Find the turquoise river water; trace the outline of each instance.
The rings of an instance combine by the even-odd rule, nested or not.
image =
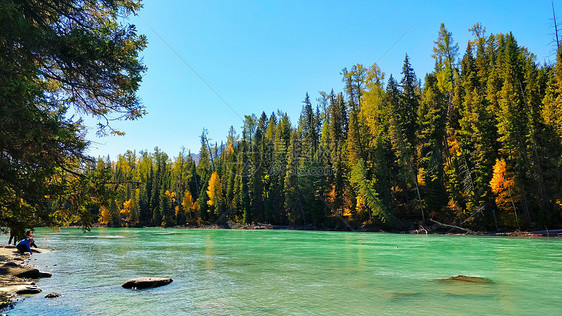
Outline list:
[[[10,315],[235,315],[556,315],[562,315],[562,239],[517,238],[336,232],[162,229],[97,229],[84,233],[79,229],[64,229],[58,232],[40,228],[36,233],[39,247],[54,248],[54,252],[33,255],[30,262],[42,270],[52,272],[54,277],[37,281],[44,293],[27,297],[13,309],[4,312]],[[174,282],[167,286],[146,290],[127,290],[120,287],[125,280],[143,276],[173,277]],[[477,276],[491,279],[491,284],[477,284],[441,280],[457,275]],[[43,296],[51,292],[61,293],[61,297],[48,299]]]

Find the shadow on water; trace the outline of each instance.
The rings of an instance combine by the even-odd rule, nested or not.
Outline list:
[[[384,296],[385,299],[391,301],[408,300],[414,298],[418,298],[423,295],[421,294],[423,293],[418,292],[398,291],[400,292],[396,292],[386,293]]]

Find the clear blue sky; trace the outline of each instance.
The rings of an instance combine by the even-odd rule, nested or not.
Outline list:
[[[96,137],[94,128],[87,134],[92,143],[89,153],[94,156],[109,156],[113,159],[127,150],[152,150],[156,145],[173,158],[183,146],[195,153],[200,149],[199,136],[205,127],[212,142],[224,140],[231,124],[239,134],[243,123],[239,116],[265,111],[268,115],[278,109],[288,112],[293,122],[297,121],[306,91],[315,101],[319,91],[342,90],[341,69],[356,64],[372,65],[376,60],[383,72],[399,77],[405,54],[409,55],[416,74],[420,78],[433,69],[432,49],[440,24],[444,23],[460,46],[461,56],[471,35],[468,29],[478,21],[487,28],[488,34],[513,32],[520,45],[528,47],[541,63],[554,60],[553,29],[551,4],[549,0],[525,1],[328,1],[289,0],[279,1],[253,0],[223,1],[180,0],[167,1],[146,0],[138,16],[131,19],[141,33],[148,37],[149,45],[141,55],[148,69],[138,93],[149,114],[137,121],[116,123],[115,127],[125,132],[125,136]],[[213,91],[184,64],[156,34],[160,35],[234,110],[230,109]],[[562,18],[562,0],[555,0],[556,11]],[[391,47],[406,31],[407,33],[396,45]]]

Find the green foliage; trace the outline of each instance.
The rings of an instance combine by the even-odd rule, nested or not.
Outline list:
[[[395,216],[390,212],[387,209],[378,197],[378,194],[374,188],[376,181],[366,179],[366,174],[365,165],[362,159],[360,159],[351,172],[351,177],[350,181],[357,193],[358,198],[360,198],[373,215],[377,217],[382,223],[392,227],[398,226],[398,222]]]
[[[444,177],[443,172],[445,148],[444,140],[445,136],[446,118],[446,97],[441,91],[438,86],[438,80],[434,75],[430,74],[426,76],[422,99],[418,113],[418,122],[419,128],[417,132],[418,146],[418,182],[423,184],[420,189],[424,198],[424,202],[427,207],[434,212],[438,213],[445,200],[444,189],[443,185]]]
[[[48,1],[1,1],[0,9],[0,123],[0,221],[11,227],[43,225],[60,225],[69,221],[89,227],[92,217],[88,210],[93,206],[90,197],[95,197],[94,187],[99,189],[104,183],[92,184],[99,179],[85,174],[87,161],[84,152],[88,144],[80,121],[67,117],[68,109],[99,119],[99,134],[122,133],[112,129],[108,122],[117,119],[134,120],[145,113],[136,95],[144,68],[139,59],[139,53],[146,45],[146,37],[137,34],[134,26],[123,23],[122,17],[135,13],[141,6],[137,1],[73,1]],[[52,200],[64,201],[64,211],[55,211]],[[82,199],[71,191],[72,187],[88,196]]]
[[[454,83],[456,60],[458,53],[458,44],[454,42],[451,31],[450,33],[442,22],[438,35],[438,39],[434,42],[435,46],[433,49],[433,56],[435,60],[435,65],[436,71],[435,75],[437,79],[437,85],[442,92],[447,93],[452,91]]]

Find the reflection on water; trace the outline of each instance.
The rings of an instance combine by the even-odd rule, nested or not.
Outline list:
[[[252,314],[294,315],[299,314],[433,314],[438,315],[521,314],[554,315],[562,311],[562,295],[558,290],[562,285],[562,240],[452,236],[426,236],[329,232],[217,230],[145,229],[95,229],[88,233],[75,229],[64,229],[61,233],[43,229],[36,232],[39,246],[55,248],[55,252],[34,255],[32,263],[53,274],[52,278],[38,281],[44,292],[61,292],[62,297],[48,300],[41,295],[31,296],[10,311],[9,315],[77,315]],[[160,288],[138,291],[126,290],[119,287],[125,280],[142,276],[172,277],[175,282]],[[441,280],[457,275],[476,276],[491,279],[492,283],[473,283]]]

